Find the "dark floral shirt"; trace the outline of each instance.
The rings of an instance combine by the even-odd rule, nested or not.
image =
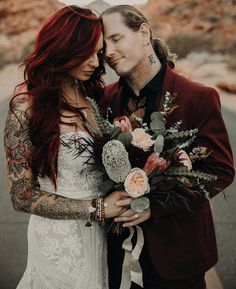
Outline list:
[[[163,65],[161,69],[147,85],[142,89],[140,91],[139,95],[136,95],[126,82],[124,78],[120,78],[120,85],[123,87],[122,92],[122,114],[128,116],[131,122],[133,127],[135,128],[140,126],[139,122],[136,119],[137,117],[143,119],[143,122],[149,124],[150,122],[150,115],[160,106],[163,95],[162,90],[163,81],[165,74],[166,69],[166,65]]]

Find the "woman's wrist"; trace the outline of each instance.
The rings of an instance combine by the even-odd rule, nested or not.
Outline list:
[[[109,206],[108,205],[107,203],[104,203],[104,199],[103,197],[99,197],[99,198],[85,201],[87,207],[88,215],[88,219],[85,225],[88,227],[92,226],[93,222],[93,221],[97,221],[100,225],[104,225],[105,221],[105,206]]]

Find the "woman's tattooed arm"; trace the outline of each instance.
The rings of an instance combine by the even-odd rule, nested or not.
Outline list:
[[[63,197],[40,190],[37,186],[35,178],[29,165],[28,159],[32,150],[32,143],[30,139],[29,130],[28,100],[29,99],[25,95],[15,98],[13,105],[13,113],[10,109],[9,111],[4,132],[4,144],[6,155],[9,189],[13,206],[16,210],[23,211],[45,217],[56,219],[69,219],[88,218],[87,202]]]

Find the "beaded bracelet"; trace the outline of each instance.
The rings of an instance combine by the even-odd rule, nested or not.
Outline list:
[[[104,225],[105,221],[105,214],[104,205],[104,201],[103,197],[101,197],[97,199],[97,210],[98,222],[100,225]]]
[[[101,210],[100,208],[101,212],[101,215],[100,220],[101,218],[101,223],[99,224],[104,225],[105,223],[105,213],[104,202],[104,198],[101,198]]]
[[[90,227],[94,224],[92,223],[96,218],[97,205],[97,201],[96,199],[92,199],[91,203],[92,204],[88,206],[88,211],[89,213],[88,220],[85,224],[86,227]]]
[[[100,198],[92,200],[91,205],[88,206],[88,210],[89,214],[88,220],[85,225],[87,227],[91,227],[93,223],[91,222],[96,221],[101,225],[104,225],[105,223],[105,212],[104,199],[105,198],[101,197]],[[107,203],[105,203],[106,207],[108,206]]]

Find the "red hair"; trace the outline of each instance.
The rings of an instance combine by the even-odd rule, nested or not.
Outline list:
[[[101,19],[94,14],[89,9],[85,9],[75,6],[66,6],[55,13],[47,20],[39,32],[35,44],[34,51],[24,60],[23,65],[25,66],[23,83],[27,88],[27,93],[30,97],[32,114],[30,121],[30,135],[33,146],[33,150],[30,159],[31,168],[35,176],[48,176],[56,188],[57,166],[58,154],[60,142],[60,131],[59,127],[60,117],[60,109],[64,107],[78,114],[83,118],[81,111],[68,104],[62,92],[62,82],[65,75],[69,73],[73,68],[77,67],[86,60],[87,60],[94,50],[102,32],[102,24]],[[100,76],[105,72],[102,54],[99,58],[99,66],[95,71],[90,80],[83,82],[83,94],[90,97],[101,96],[103,83]],[[15,97],[20,94],[16,94]]]

